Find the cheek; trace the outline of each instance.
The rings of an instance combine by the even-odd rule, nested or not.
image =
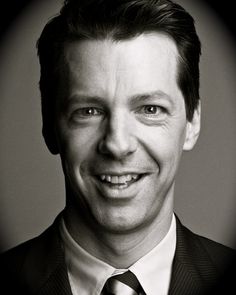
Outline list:
[[[88,188],[86,187],[87,177],[89,169],[89,161],[91,153],[90,149],[89,149],[88,145],[82,142],[76,137],[71,137],[64,141],[63,148],[61,154],[61,158],[64,174],[66,178],[66,181],[75,192],[78,193],[78,191],[85,193],[88,191]]]
[[[75,161],[77,160],[82,161],[88,157],[88,156],[93,154],[92,153],[96,148],[98,140],[98,132],[93,132],[95,131],[88,128],[84,128],[86,129],[81,129],[67,130],[61,134],[59,141],[60,143],[61,151],[65,158],[69,160],[73,160]]]
[[[67,138],[63,138],[65,139],[61,142],[61,149],[60,153],[64,174],[68,180],[72,183],[77,179],[77,181],[80,181],[81,177],[81,175],[86,168],[86,163],[89,156],[89,149],[87,145],[82,142],[76,137],[71,137]]]
[[[157,162],[159,166],[165,166],[166,164],[171,165],[178,161],[182,153],[185,137],[185,129],[183,125],[182,128],[169,128],[165,126],[159,127],[149,128],[149,130],[143,130],[140,135],[139,139],[142,145],[151,157]]]

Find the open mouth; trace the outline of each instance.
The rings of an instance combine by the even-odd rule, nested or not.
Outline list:
[[[113,175],[103,174],[97,176],[99,180],[100,181],[105,184],[113,188],[123,189],[126,188],[135,182],[139,181],[144,175],[145,174],[135,174],[117,175]]]

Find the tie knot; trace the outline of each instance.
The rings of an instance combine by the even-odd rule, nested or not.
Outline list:
[[[138,295],[140,294],[142,289],[141,286],[136,277],[132,272],[129,271],[125,272],[125,273],[113,276],[108,279],[104,287],[104,292],[101,294],[108,295]]]

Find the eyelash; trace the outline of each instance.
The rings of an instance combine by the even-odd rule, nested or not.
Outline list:
[[[156,105],[144,105],[137,109],[136,113],[142,115],[144,114],[146,117],[152,118],[156,118],[161,115],[163,115],[167,113],[167,111],[164,107]],[[148,109],[152,109],[152,111],[151,112],[147,112]]]
[[[74,115],[78,115],[85,118],[88,117],[99,116],[103,114],[104,112],[98,108],[94,107],[83,107],[85,108],[81,108],[77,110],[72,114]],[[93,113],[89,113],[92,109]],[[97,114],[94,114],[95,113]]]

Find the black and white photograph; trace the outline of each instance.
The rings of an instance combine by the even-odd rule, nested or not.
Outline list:
[[[21,0],[2,7],[0,31],[0,222],[0,243],[1,295],[187,295],[236,294],[236,82],[236,37],[233,4],[199,0]]]

